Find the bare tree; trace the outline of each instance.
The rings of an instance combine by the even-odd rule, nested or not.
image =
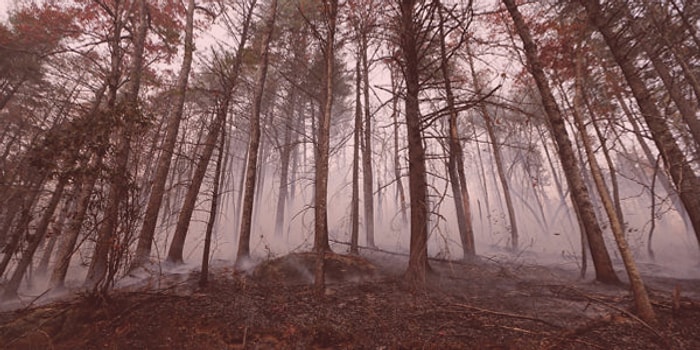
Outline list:
[[[164,141],[161,152],[156,165],[156,170],[151,189],[148,203],[146,209],[136,251],[136,255],[130,269],[138,268],[149,260],[151,249],[162,201],[166,183],[182,117],[194,49],[194,18],[195,4],[194,0],[188,0],[186,18],[183,59],[175,87],[173,90],[174,102],[169,112]]]
[[[440,68],[444,82],[444,88],[446,95],[449,131],[448,140],[448,172],[455,206],[459,232],[463,250],[463,259],[474,256],[476,251],[472,223],[472,218],[466,179],[464,172],[463,152],[457,124],[458,112],[455,103],[455,98],[452,86],[452,77],[449,58],[453,54],[448,52],[445,41],[448,34],[445,28],[446,24],[443,5],[440,1],[435,1],[439,18],[438,27],[438,34],[440,42]],[[463,40],[452,47],[453,51],[458,49]],[[457,25],[462,26],[461,20]]]
[[[428,237],[427,227],[428,217],[428,206],[427,199],[428,191],[425,158],[425,151],[423,143],[421,119],[419,104],[419,94],[421,89],[420,76],[420,63],[425,43],[420,41],[426,29],[423,25],[421,15],[425,15],[426,6],[415,0],[398,0],[398,15],[399,15],[397,31],[401,56],[400,61],[406,86],[405,107],[409,160],[409,185],[411,216],[411,231],[409,261],[409,265],[404,277],[410,284],[423,285],[426,280],[426,273],[429,269],[427,249]]]
[[[117,107],[122,110],[114,112],[120,113],[123,120],[122,126],[115,130],[117,142],[114,160],[114,173],[107,200],[107,206],[104,219],[98,235],[96,247],[89,268],[85,283],[87,289],[96,289],[101,286],[103,290],[110,287],[111,281],[105,279],[108,273],[110,251],[116,241],[117,227],[119,223],[119,212],[128,196],[128,165],[131,146],[131,139],[134,132],[135,124],[139,114],[138,99],[144,64],[144,52],[146,35],[148,31],[148,22],[147,5],[145,0],[139,0],[136,4],[136,26],[134,30],[132,59],[129,83],[123,99]]]
[[[646,86],[634,64],[634,57],[630,53],[632,49],[628,38],[616,34],[612,29],[613,22],[606,13],[598,0],[580,0],[581,5],[585,8],[590,21],[602,35],[615,61],[620,68],[633,94],[656,145],[662,155],[665,164],[669,171],[695,230],[696,237],[700,243],[700,181],[678,145],[665,120],[659,111],[650,90]],[[617,4],[622,7],[626,4]]]
[[[596,272],[596,279],[605,283],[619,283],[603,239],[601,229],[597,221],[588,190],[582,178],[565,125],[564,119],[553,95],[538,55],[538,49],[520,12],[515,4],[515,0],[503,0],[506,7],[515,24],[515,28],[523,43],[527,60],[527,67],[534,78],[541,96],[543,105],[549,121],[550,129],[558,147],[559,155],[571,192],[572,198],[575,202],[584,225]]]
[[[237,83],[241,69],[244,51],[248,39],[250,26],[256,1],[252,0],[244,15],[238,46],[232,63],[225,58],[215,57],[211,68],[218,79],[219,90],[215,102],[215,113],[213,123],[209,126],[202,151],[197,162],[190,185],[187,189],[181,210],[178,215],[177,223],[166,260],[170,262],[177,263],[183,263],[183,253],[185,240],[198,195],[219,135],[226,120],[232,98],[232,93]]]
[[[604,179],[599,165],[594,153],[590,138],[588,134],[584,123],[582,114],[583,106],[583,89],[582,85],[583,73],[582,55],[577,55],[575,64],[576,68],[576,75],[574,99],[574,104],[572,113],[582,141],[583,147],[589,163],[591,173],[610,223],[611,229],[624,263],[632,288],[637,312],[643,320],[650,323],[654,323],[656,318],[650,302],[649,297],[626,239],[623,224],[618,214]]]
[[[277,0],[272,0],[266,17],[262,41],[260,48],[260,62],[257,73],[255,83],[255,89],[253,93],[253,102],[250,117],[249,147],[247,157],[246,170],[245,191],[243,204],[241,225],[236,263],[237,266],[241,266],[249,257],[250,253],[250,239],[252,224],[253,208],[258,166],[258,151],[260,143],[260,122],[261,106],[267,74],[269,58],[269,46],[272,36],[274,30],[277,13]]]

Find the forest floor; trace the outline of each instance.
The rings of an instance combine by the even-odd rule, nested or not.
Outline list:
[[[658,318],[657,324],[649,325],[634,317],[631,297],[626,286],[608,286],[578,279],[574,272],[548,267],[490,261],[486,259],[470,262],[431,261],[432,272],[424,289],[406,285],[401,276],[407,259],[368,251],[363,258],[335,255],[327,257],[327,287],[323,296],[318,295],[311,284],[314,258],[311,254],[293,254],[263,263],[251,274],[235,273],[231,267],[220,266],[213,268],[206,288],[198,288],[199,272],[158,276],[159,289],[152,282],[113,291],[108,297],[98,298],[80,295],[69,300],[0,313],[0,349],[335,349],[339,348],[362,349],[656,349],[700,349],[700,281],[652,277],[646,279]],[[680,298],[674,296],[674,290],[680,291]]]

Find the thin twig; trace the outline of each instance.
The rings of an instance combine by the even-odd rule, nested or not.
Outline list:
[[[466,304],[456,303],[455,306],[457,306],[477,311],[487,313],[494,315],[507,317],[519,319],[528,320],[538,322],[549,326],[555,328],[561,329],[562,327],[541,319],[525,315],[509,313],[491,310],[485,309],[478,307]]]

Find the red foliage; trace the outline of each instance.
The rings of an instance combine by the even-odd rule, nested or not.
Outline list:
[[[32,3],[20,8],[11,15],[10,22],[12,26],[11,35],[6,27],[4,33],[0,34],[0,40],[12,41],[12,44],[17,47],[27,49],[33,48],[38,49],[47,49],[57,47],[60,41],[66,38],[73,38],[77,37],[79,33],[77,24],[75,19],[79,11],[75,8],[62,8],[51,2],[39,4]],[[8,41],[2,44],[10,44]]]

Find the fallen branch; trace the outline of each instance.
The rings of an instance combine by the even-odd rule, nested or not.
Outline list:
[[[642,326],[650,331],[660,339],[665,340],[665,339],[657,330],[652,327],[646,322],[641,319],[632,313],[624,309],[606,302],[599,298],[588,295],[571,287],[566,287],[576,293],[589,300],[590,301],[595,302],[619,312],[625,315],[641,324]]]
[[[519,319],[528,320],[538,322],[549,326],[555,328],[561,329],[562,327],[549,322],[545,320],[530,316],[490,310],[470,305],[457,303],[453,305],[476,311],[490,314],[500,316]]]
[[[506,326],[502,325],[486,325],[483,327],[490,327],[499,328],[510,331],[516,332],[533,335],[541,335],[542,333],[529,330],[517,327]]]
[[[409,257],[410,254],[391,251],[375,247],[358,246],[359,249],[378,252],[390,255],[406,257]],[[458,260],[452,260],[443,258],[429,257],[428,256],[428,260],[438,262],[450,263],[454,264],[463,265],[471,265],[467,262]],[[331,239],[329,239],[329,242],[344,245],[350,246],[350,243]]]

